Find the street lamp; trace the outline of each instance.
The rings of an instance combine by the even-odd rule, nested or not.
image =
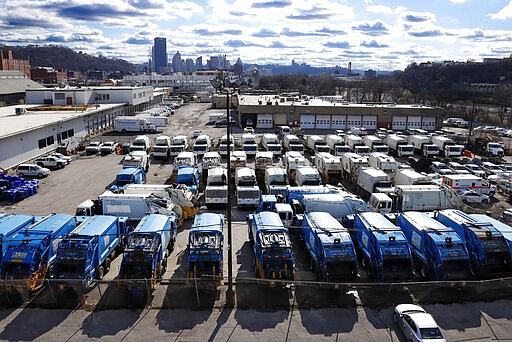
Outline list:
[[[226,119],[227,123],[226,127],[227,141],[227,170],[228,174],[227,181],[227,224],[228,236],[227,240],[228,256],[228,286],[226,294],[226,306],[233,307],[234,305],[233,276],[232,242],[232,218],[231,214],[232,206],[232,188],[230,171],[231,169],[231,162],[230,158],[231,154],[231,127],[230,104],[229,96],[234,94],[236,91],[235,87],[229,88],[230,84],[224,84],[228,82],[217,79],[212,79],[210,82],[215,89],[221,93],[226,94]]]

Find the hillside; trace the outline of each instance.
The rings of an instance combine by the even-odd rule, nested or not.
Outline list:
[[[97,57],[80,52],[76,52],[69,48],[61,46],[51,45],[39,46],[41,45],[31,45],[27,46],[6,46],[5,49],[12,50],[15,57],[29,57],[31,66],[34,67],[52,67],[69,71],[78,71],[85,72],[89,70],[96,70],[109,72],[120,71],[124,73],[132,72],[136,69],[135,65],[121,59],[111,58]]]

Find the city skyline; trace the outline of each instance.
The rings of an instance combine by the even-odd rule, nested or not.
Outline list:
[[[480,60],[490,57],[509,57],[512,51],[512,1],[436,0],[421,3],[392,0],[341,1],[239,0],[204,0],[168,2],[164,0],[113,0],[108,3],[97,1],[71,0],[66,2],[59,0],[38,1],[0,0],[4,9],[0,14],[0,42],[7,45],[58,44],[91,54],[124,59],[134,63],[147,63],[154,37],[167,38],[167,52],[171,57],[179,50],[184,59],[191,57],[227,55],[234,61],[239,57],[245,63],[289,65],[292,60],[314,66],[343,66],[352,61],[353,69],[402,70],[411,62]]]

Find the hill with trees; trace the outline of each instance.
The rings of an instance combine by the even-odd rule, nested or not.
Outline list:
[[[121,59],[113,58],[98,57],[81,52],[77,52],[67,47],[55,45],[30,45],[26,46],[0,46],[0,48],[10,50],[13,52],[14,57],[29,57],[31,67],[53,67],[57,69],[63,69],[69,71],[76,71],[85,72],[89,70],[94,70],[110,72],[118,71],[122,73],[129,73],[136,70],[136,65]]]

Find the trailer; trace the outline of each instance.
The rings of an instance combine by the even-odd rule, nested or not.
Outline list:
[[[413,256],[413,262],[415,271],[421,278],[437,281],[466,280],[470,275],[470,269],[469,256],[463,241],[452,228],[446,226],[437,221],[427,214],[420,212],[410,211],[404,213],[398,214],[396,222],[405,235],[410,246]]]
[[[7,285],[19,293],[26,300],[30,293],[40,288],[43,284],[46,277],[53,277],[58,244],[64,238],[76,227],[76,220],[74,216],[62,214],[52,214],[23,229],[17,231],[11,238],[9,244],[0,264],[0,271],[1,277],[7,281]],[[13,281],[11,286],[8,281]]]
[[[353,281],[358,279],[357,262],[356,254],[353,242],[347,229],[340,224],[333,216],[326,212],[312,212],[305,215],[302,222],[301,239],[305,246],[310,258],[312,269],[317,275],[318,280],[330,282],[335,281]]]
[[[438,211],[435,217],[437,221],[453,229],[465,243],[469,256],[473,275],[478,278],[484,278],[501,277],[512,272],[511,255],[507,241],[501,232],[488,222],[482,222],[459,210],[451,209]]]
[[[187,249],[188,248],[187,270],[188,284],[192,286],[215,288],[223,284],[223,234],[224,218],[222,214],[206,213],[196,215],[194,222],[189,232]]]
[[[392,281],[406,281],[411,279],[413,275],[412,260],[411,252],[406,238],[401,230],[387,219],[384,215],[375,212],[357,213],[354,223],[354,233],[357,244],[362,253],[362,260],[363,268],[367,270],[375,281],[383,282]]]
[[[161,136],[156,137],[154,146],[152,154],[153,158],[158,159],[169,159],[170,155],[171,139],[170,137],[165,135],[161,135]]]
[[[250,242],[253,244],[253,249],[255,260],[256,277],[262,280],[261,283],[271,286],[284,286],[290,281],[295,280],[295,258],[293,253],[288,231],[284,226],[278,214],[274,212],[266,211],[255,213],[248,216],[248,233]]]
[[[116,253],[121,250],[124,245],[126,235],[129,233],[128,218],[98,215],[90,217],[84,221],[68,234],[58,245],[56,259],[54,269],[54,279],[61,280],[63,285],[77,290],[89,288],[96,279],[102,280],[105,274],[109,272],[112,259],[116,258]]]
[[[119,274],[119,279],[126,280],[134,280],[131,282],[120,282],[120,285],[124,286],[131,291],[133,299],[140,300],[141,293],[146,293],[148,286],[151,290],[155,290],[159,281],[165,273],[167,266],[167,259],[173,249],[176,240],[177,228],[174,216],[170,216],[158,214],[151,214],[144,217],[133,231],[128,235],[127,242],[122,259]],[[144,279],[143,284],[139,281]]]

